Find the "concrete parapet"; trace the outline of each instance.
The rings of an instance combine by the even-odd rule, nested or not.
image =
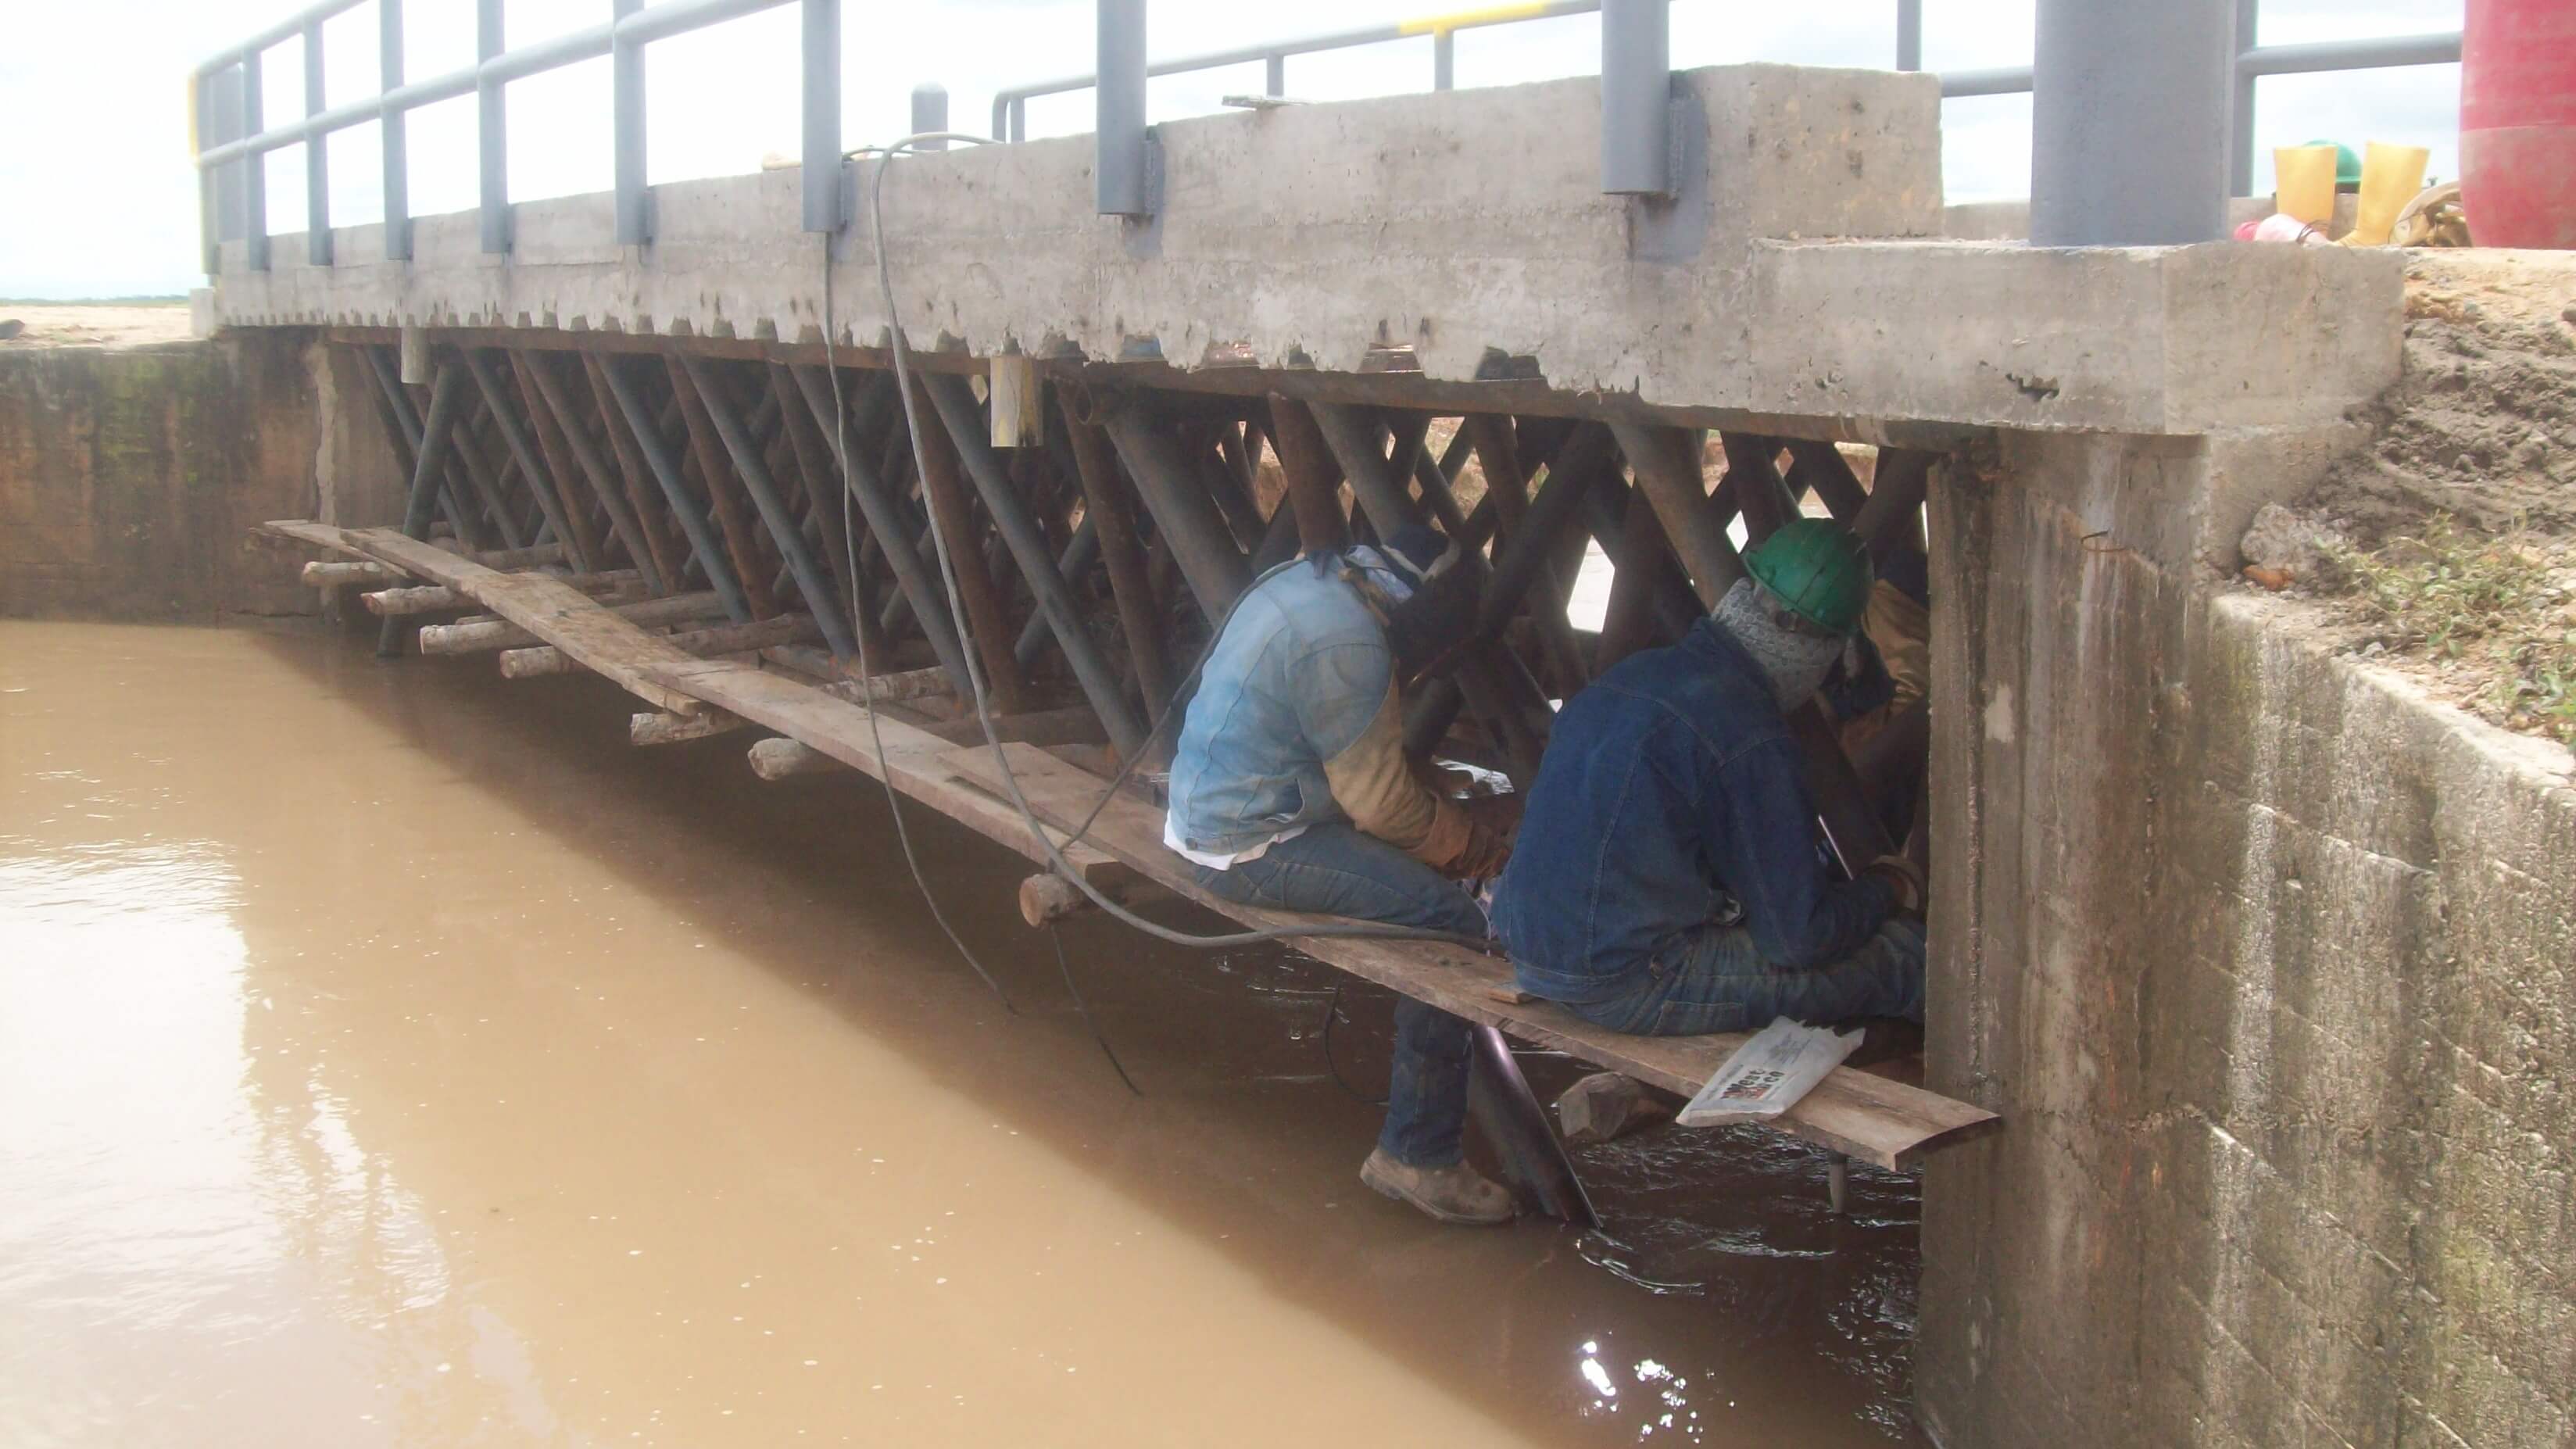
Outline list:
[[[2281,247],[2075,252],[1941,242],[1937,82],[1923,75],[1751,65],[1682,72],[1673,109],[1680,190],[1667,202],[1599,194],[1597,79],[1206,116],[1156,128],[1160,210],[1142,224],[1092,215],[1087,137],[961,150],[899,162],[887,185],[888,253],[908,335],[919,344],[1200,367],[1215,349],[1264,365],[1359,373],[1379,348],[1409,348],[1428,380],[1473,382],[1504,359],[1566,391],[1632,396],[1652,405],[1983,426],[2189,434],[2234,427],[2312,426],[2373,395],[2396,376],[2399,272],[2391,257]],[[484,256],[471,214],[416,219],[414,263],[386,263],[377,227],[338,232],[335,268],[302,265],[303,246],[278,238],[272,272],[248,273],[230,249],[214,306],[226,325],[357,324],[488,325],[795,339],[823,336],[822,242],[799,230],[799,179],[786,171],[656,187],[657,241],[619,248],[605,194],[518,205],[514,256]],[[833,329],[843,341],[875,343],[886,331],[868,215],[875,163],[852,168],[857,224],[836,242]]]

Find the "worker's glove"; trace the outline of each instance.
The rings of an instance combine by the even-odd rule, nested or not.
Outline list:
[[[1509,835],[1479,820],[1460,802],[1438,797],[1431,829],[1413,854],[1437,871],[1450,878],[1465,880],[1484,879],[1498,873],[1510,854]]]
[[[1511,854],[1512,844],[1510,837],[1480,821],[1471,821],[1469,840],[1463,852],[1446,874],[1461,880],[1490,880],[1500,875]]]
[[[1895,901],[1895,910],[1910,915],[1919,915],[1924,910],[1927,888],[1922,874],[1912,861],[1902,856],[1890,854],[1878,857],[1864,870],[1864,875],[1878,878],[1888,885]]]

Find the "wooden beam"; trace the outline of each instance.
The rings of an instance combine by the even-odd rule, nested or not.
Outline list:
[[[733,404],[708,366],[684,355],[673,359],[675,390],[683,390],[683,415],[691,418],[694,437],[697,419],[711,425],[792,577],[797,589],[836,655],[854,658],[858,644],[842,616],[831,578],[807,546],[803,533],[754,443],[738,419]]]
[[[1166,656],[1139,526],[1124,477],[1119,472],[1114,447],[1104,430],[1079,418],[1064,390],[1056,393],[1088,518],[1097,525],[1096,535],[1131,662],[1148,716],[1157,719],[1171,705],[1175,684]]]
[[[783,737],[774,737],[756,742],[746,753],[752,770],[761,780],[773,782],[799,775],[848,772],[853,768],[795,739]]]
[[[725,556],[730,559],[755,617],[766,617],[779,609],[768,586],[769,572],[751,525],[733,491],[734,475],[727,462],[727,454],[690,370],[678,356],[665,356],[664,363],[673,397],[678,406],[688,444],[706,492],[709,509],[720,533]]]
[[[734,732],[751,727],[751,722],[721,710],[708,709],[691,716],[658,711],[634,713],[630,718],[630,743],[637,746],[648,746],[681,743]]]
[[[1343,474],[1306,404],[1274,392],[1268,398],[1270,432],[1287,488],[1287,493],[1304,551],[1335,550],[1348,546],[1348,525],[1338,497]]]
[[[1640,491],[1652,505],[1666,533],[1679,551],[1703,609],[1712,608],[1743,574],[1719,510],[1712,504],[1689,430],[1619,423],[1612,425]]]
[[[484,357],[474,349],[462,349],[463,360],[485,401],[494,426],[557,539],[566,546],[577,570],[591,571],[597,543],[586,527],[588,520],[579,514],[546,467],[541,464],[534,448],[515,416],[508,390],[503,388]]]
[[[472,607],[475,601],[443,585],[384,588],[361,596],[368,611],[380,617],[408,616]],[[600,573],[556,575],[562,584],[588,594],[612,593],[640,584],[640,574],[634,570],[617,570]]]
[[[923,471],[922,488],[945,552],[976,652],[981,658],[991,708],[1000,713],[1015,713],[1023,707],[1025,690],[1012,648],[1014,636],[1001,596],[987,568],[962,473],[962,463],[934,408],[924,417],[915,441]]]
[[[532,353],[512,352],[511,357],[534,414],[540,415],[540,429],[561,440],[608,517],[612,531],[632,563],[642,571],[650,591],[661,595],[678,586],[675,572],[666,568],[643,524],[621,492],[621,486],[579,422],[565,387],[552,371],[552,363]]]

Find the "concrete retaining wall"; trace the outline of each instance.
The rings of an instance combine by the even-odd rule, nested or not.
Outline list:
[[[138,347],[25,350],[0,356],[0,615],[210,623],[231,615],[312,612],[315,596],[294,581],[298,559],[249,537],[248,525],[269,518],[345,516],[345,522],[382,522],[400,511],[393,462],[368,403],[347,389],[367,383],[298,332],[244,332],[219,340]]]
[[[1927,1187],[1917,1391],[1926,1423],[1945,1445],[2179,1444],[2558,1445],[2576,1436],[2576,1275],[2567,1082],[2576,1075],[2576,802],[2564,750],[2485,729],[2303,639],[2269,602],[2218,593],[2179,537],[2163,537],[2119,500],[2221,487],[2216,451],[2115,439],[2020,439],[1979,476],[1936,491],[1936,862],[1931,1085],[2002,1111],[2010,1131],[1935,1160]]]

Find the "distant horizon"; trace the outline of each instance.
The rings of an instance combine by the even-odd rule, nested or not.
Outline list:
[[[121,0],[112,6],[22,6],[0,73],[0,193],[81,225],[0,230],[0,286],[34,300],[181,297],[203,282],[186,79],[201,60],[293,12],[297,0]],[[944,83],[956,129],[982,131],[994,91],[1088,65],[1094,40],[1094,0],[939,0],[844,27],[844,141],[853,147],[907,130],[913,85]],[[764,154],[797,152],[797,11],[785,6],[653,45],[648,51],[648,180],[655,184],[756,171]],[[2435,175],[2457,175],[2457,65],[2268,77],[2257,87],[2255,193],[2270,192],[2270,147],[2321,136],[2427,145]],[[1677,69],[1749,61],[1883,67],[1894,63],[1895,0],[1849,0],[1814,13],[1673,0],[1670,56]],[[514,202],[609,189],[609,63],[603,57],[510,85],[508,165]],[[1236,6],[1155,0],[1149,16],[1151,54],[1175,57],[1441,11],[1444,0],[1303,0],[1291,17],[1246,19]],[[1945,200],[1957,204],[2027,196],[2030,147],[2028,95],[1951,99],[1940,112]],[[1599,18],[1577,15],[1456,32],[1455,75],[1462,89],[1597,73]],[[2463,0],[2263,0],[2261,43],[2283,45],[2458,29]],[[2035,0],[1926,0],[1923,63],[1934,71],[2029,65]],[[475,101],[469,95],[411,113],[409,191],[416,217],[470,209],[476,199]],[[1317,102],[1428,89],[1431,41],[1420,36],[1288,61],[1288,94]],[[379,127],[371,121],[332,135],[327,153],[333,223],[343,227],[381,220]],[[415,0],[406,10],[406,73],[417,79],[472,63],[474,7],[461,0]],[[377,92],[376,4],[365,3],[322,27],[327,102],[343,105]],[[1224,94],[1262,89],[1260,63],[1154,80],[1148,114],[1156,122],[1219,111]],[[520,47],[598,22],[599,0],[507,0],[508,42]],[[265,157],[271,234],[305,229],[305,149],[291,145]],[[302,113],[302,45],[291,40],[263,53],[270,122]],[[1033,99],[1026,110],[1030,139],[1089,131],[1093,100],[1081,92]]]

